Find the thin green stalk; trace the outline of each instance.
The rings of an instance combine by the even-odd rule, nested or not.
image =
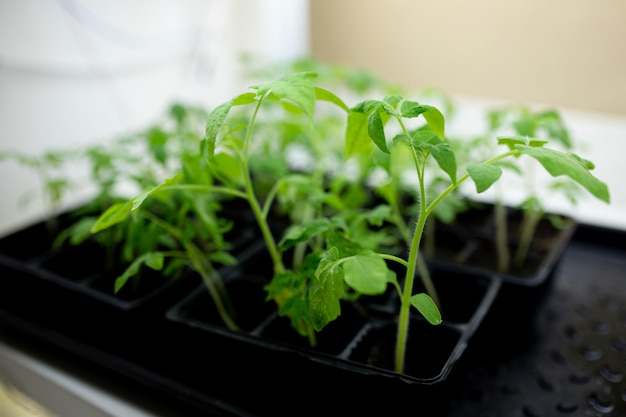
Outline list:
[[[388,260],[390,260],[398,263],[404,266],[404,267],[408,267],[408,261],[406,261],[406,260],[394,255],[384,254],[380,253],[382,254],[379,254],[381,258]]]
[[[421,280],[425,287],[426,291],[439,306],[439,299],[428,268],[423,259],[421,254],[419,245],[423,234],[427,218],[430,213],[425,207],[426,201],[426,192],[424,175],[425,169],[425,157],[421,162],[414,146],[410,146],[411,153],[418,177],[420,192],[420,211],[418,220],[424,220],[419,231],[420,237],[420,241],[415,251],[413,263],[415,263],[420,273]],[[407,136],[410,136],[402,120],[398,119],[402,129]],[[410,279],[412,284],[415,272],[413,271]],[[411,251],[414,243],[414,236],[411,243]],[[407,305],[407,309],[410,307]],[[414,234],[418,231],[416,230]]]
[[[457,179],[456,183],[450,185],[431,202],[426,210],[429,215],[439,203],[449,194],[455,190],[464,182],[469,178],[469,174],[467,173]],[[496,162],[506,158],[510,156],[518,155],[519,151],[512,150],[499,155],[484,162],[484,164],[492,164]]]
[[[301,242],[296,244],[294,248],[293,257],[293,265],[297,265],[301,264],[304,259],[306,252],[307,246],[307,242]],[[314,213],[314,208],[309,205],[305,205],[301,211],[300,222],[305,222],[309,220],[313,217]]]
[[[395,363],[395,370],[398,372],[403,372],[404,368],[409,325],[410,297],[411,299],[419,247],[426,221],[428,216],[441,201],[469,178],[469,174],[465,174],[454,183],[450,185],[425,208],[425,189],[421,171],[418,164],[417,156],[413,150],[416,165],[420,188],[420,197],[422,204],[420,204],[420,211],[416,227],[412,238],[404,286],[402,294],[398,326],[396,350]],[[505,158],[509,156],[518,154],[518,151],[509,151],[493,158],[484,163],[490,164]]]
[[[262,214],[263,218],[267,218],[271,209],[271,207],[276,196],[278,192],[279,187],[282,182],[281,180],[277,180],[271,188],[266,197],[262,208]]]
[[[183,237],[179,231],[168,223],[162,220],[158,217],[148,212],[142,212],[142,215],[156,223],[178,239],[185,249],[188,258],[191,263],[194,270],[199,273],[216,306],[218,313],[228,328],[237,331],[238,327],[228,312],[230,304],[228,295],[224,287],[221,278],[208,262],[204,261],[206,257],[199,248],[191,242]]]
[[[277,244],[267,221],[267,214],[269,210],[269,204],[262,208],[255,194],[248,162],[249,160],[249,151],[252,132],[260,107],[263,101],[263,97],[261,97],[256,106],[247,128],[244,140],[244,148],[242,161],[242,166],[246,198],[256,219],[273,263],[275,275],[283,273],[285,269],[283,262],[281,253],[278,248]],[[314,332],[312,328],[308,326],[308,334],[309,340],[312,345],[316,345],[316,340]]]
[[[400,264],[406,268],[408,268],[409,262],[401,258],[394,255],[384,254],[380,253],[382,254],[378,254],[384,259],[389,260],[396,262]],[[402,292],[402,290],[399,285],[397,281],[392,282],[396,288],[398,294],[400,295]]]
[[[412,295],[419,248],[427,216],[426,207],[426,199],[423,172],[424,166],[419,160],[415,148],[410,147],[419,182],[420,198],[419,212],[416,226],[412,236],[404,285],[401,297],[401,302],[397,334],[397,340],[395,360],[395,368],[397,372],[403,372],[404,366],[409,325],[410,299]],[[402,129],[406,131],[405,127],[400,120]]]
[[[244,153],[242,163],[242,167],[244,175],[245,193],[250,206],[256,219],[264,239],[271,258],[273,262],[275,274],[281,273],[285,270],[281,255],[266,218],[262,209],[254,192],[248,161],[249,149],[252,132],[258,112],[263,101],[263,97],[259,99],[249,123],[244,141]]]
[[[531,242],[534,236],[537,226],[543,215],[543,211],[531,208],[525,209],[521,226],[519,244],[515,255],[514,262],[515,267],[520,268],[525,259]],[[534,191],[534,170],[528,168],[528,182],[531,194],[537,194]]]
[[[514,261],[515,267],[520,267],[523,263],[527,255],[529,247],[538,224],[542,217],[542,213],[533,211],[531,212],[526,212],[523,219],[519,244],[515,256]]]
[[[305,201],[301,208],[298,210],[300,219],[295,219],[302,224],[310,220],[314,217],[315,213],[315,209],[312,205]],[[306,252],[307,246],[307,242],[300,242],[294,247],[293,262],[294,265],[300,265],[304,259]],[[324,179],[324,175],[325,171],[319,167],[312,172],[312,177],[316,183],[323,183]]]
[[[410,249],[403,291],[401,298],[401,303],[398,327],[395,361],[395,368],[397,372],[403,372],[404,368],[406,346],[409,328],[409,322],[410,300],[412,292],[419,248],[423,230],[427,215],[424,205],[420,205],[420,212],[417,224],[413,236]]]
[[[224,298],[225,294],[220,294],[219,287],[215,284],[221,281],[221,277],[219,277],[217,272],[208,263],[208,268],[205,268],[206,263],[202,259],[202,253],[190,245],[185,245],[194,269],[199,273],[215,304],[221,318],[229,329],[234,330],[239,330],[239,328],[228,312],[224,302],[228,297]]]
[[[417,261],[417,268],[428,293],[440,309],[441,309],[440,301],[435,288],[432,282],[430,272],[422,254],[418,252]],[[392,204],[393,219],[394,223],[399,230],[402,237],[406,245],[409,246],[411,242],[410,232],[396,202]]]

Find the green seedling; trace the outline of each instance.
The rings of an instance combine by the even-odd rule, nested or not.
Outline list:
[[[539,111],[534,111],[524,106],[506,106],[501,108],[493,109],[487,113],[490,130],[487,138],[494,136],[499,137],[505,144],[507,138],[512,139],[513,143],[517,142],[517,138],[533,138],[537,141],[542,140],[554,145],[565,151],[573,151],[574,145],[570,133],[560,115],[555,110]],[[498,269],[502,272],[507,272],[512,267],[519,268],[525,260],[537,226],[547,214],[537,191],[533,173],[533,167],[523,167],[516,163],[507,161],[502,167],[525,178],[526,191],[528,195],[519,206],[523,213],[523,218],[519,235],[519,243],[514,254],[509,254],[508,243],[509,232],[507,229],[506,212],[501,196],[495,199],[494,210],[496,222],[496,239],[498,258]],[[582,191],[575,181],[559,180],[552,181],[547,188],[552,191],[562,193],[572,204],[576,204],[577,197]],[[563,227],[562,220],[557,216],[550,216],[551,223],[557,228]]]
[[[594,197],[609,203],[609,193],[606,185],[591,174],[592,164],[572,153],[566,153],[544,147],[545,140],[500,138],[499,143],[508,146],[509,150],[479,162],[469,164],[466,172],[459,176],[455,155],[445,138],[443,114],[434,107],[407,100],[396,95],[380,100],[366,100],[353,107],[349,113],[346,143],[349,157],[356,154],[370,155],[373,144],[381,152],[390,154],[396,146],[406,146],[412,155],[418,186],[416,202],[419,208],[412,236],[408,257],[404,259],[382,255],[387,259],[395,260],[406,267],[405,279],[400,292],[400,308],[396,346],[395,368],[399,373],[404,370],[410,306],[416,307],[430,323],[436,324],[440,316],[431,298],[424,294],[413,294],[413,286],[420,245],[427,219],[442,201],[468,179],[473,180],[477,194],[484,192],[500,179],[503,170],[497,163],[508,158],[530,157],[537,160],[551,176],[567,176],[589,191]],[[427,191],[426,169],[429,158],[433,158],[442,172],[449,178],[449,186],[435,196],[428,196]],[[397,128],[392,140],[388,140],[388,123],[395,119]],[[425,120],[425,125],[409,128],[409,122],[419,118]],[[433,284],[427,283],[426,289]]]
[[[248,203],[265,242],[274,270],[274,279],[268,287],[268,297],[276,302],[281,315],[289,316],[293,327],[315,345],[315,337],[308,313],[306,292],[308,279],[313,273],[310,266],[316,264],[310,260],[317,256],[313,250],[305,259],[306,247],[303,243],[318,234],[327,226],[320,223],[316,232],[314,220],[327,196],[323,189],[324,177],[319,163],[309,170],[305,169],[300,172],[285,169],[281,175],[265,170],[261,171],[254,163],[270,146],[274,146],[274,152],[283,156],[275,166],[284,166],[285,140],[295,132],[297,137],[307,138],[304,143],[308,150],[316,159],[323,158],[324,150],[319,148],[319,139],[313,123],[316,101],[329,102],[347,112],[347,107],[340,99],[329,91],[314,85],[312,73],[295,73],[265,84],[252,87],[253,91],[241,94],[215,108],[209,116],[206,128],[206,139],[203,143],[205,156],[213,172],[224,183],[231,194],[242,198]],[[269,217],[276,214],[276,205],[290,213],[290,223],[295,226],[302,224],[309,225],[300,229],[290,228],[279,243],[271,226]],[[284,253],[291,250],[295,252],[288,268],[285,263]],[[270,122],[258,122],[263,109]],[[266,141],[266,125],[275,141]],[[275,116],[283,112],[288,116],[285,120]],[[256,148],[262,151],[258,156],[254,152]]]
[[[225,236],[232,226],[217,215],[220,207],[219,203],[205,196],[213,190],[212,182],[205,176],[206,170],[202,170],[200,159],[187,159],[189,165],[184,172],[163,182],[126,201],[113,204],[100,216],[90,229],[91,233],[97,234],[120,225],[126,225],[133,232],[125,236],[125,247],[131,248],[134,258],[128,267],[115,281],[115,292],[119,291],[129,279],[138,273],[142,265],[161,271],[168,275],[174,272],[179,273],[185,267],[192,269],[201,277],[215,304],[221,317],[226,325],[233,330],[238,330],[227,294],[215,264],[235,265],[236,259],[228,252],[229,246]],[[190,169],[194,167],[197,176],[188,177]]]
[[[198,273],[207,288],[225,325],[234,330],[238,329],[230,302],[216,265],[233,265],[237,261],[230,253],[231,246],[226,236],[233,226],[232,222],[218,214],[222,206],[212,193],[215,188],[219,189],[199,153],[198,120],[202,128],[206,119],[206,112],[177,104],[171,107],[170,114],[174,126],[154,126],[120,145],[116,154],[106,153],[99,148],[90,149],[94,174],[98,176],[104,194],[108,195],[119,182],[125,180],[141,191],[130,198],[116,197],[113,203],[92,222],[89,231],[94,239],[107,234],[115,236],[115,242],[121,246],[122,261],[129,266],[115,281],[115,292],[119,291],[145,267],[155,269],[169,277],[179,276],[186,267]],[[140,162],[129,156],[129,150],[138,148],[143,154]]]
[[[1,158],[14,160],[38,173],[44,187],[44,194],[49,202],[49,221],[55,220],[56,210],[63,202],[70,187],[93,187],[93,199],[71,211],[70,224],[50,231],[56,248],[67,242],[76,246],[88,240],[96,241],[106,249],[105,267],[127,266],[113,282],[112,289],[116,294],[124,287],[137,284],[146,268],[156,269],[167,278],[176,279],[189,267],[201,276],[219,308],[223,318],[229,327],[236,328],[226,295],[214,264],[234,264],[225,235],[232,228],[233,224],[215,214],[220,208],[219,203],[198,193],[197,189],[205,191],[213,185],[207,169],[202,167],[198,145],[207,114],[201,109],[176,104],[170,107],[167,119],[158,126],[153,126],[136,134],[67,151],[52,151],[36,157],[14,152],[2,153]],[[89,175],[88,181],[73,179],[67,174],[72,164],[86,164]],[[127,193],[140,192],[129,200]],[[172,178],[161,184],[163,176]]]
[[[242,94],[215,108],[208,117],[205,151],[210,166],[224,178],[228,190],[248,201],[263,235],[274,266],[274,278],[267,288],[269,297],[278,304],[281,314],[290,316],[294,327],[313,341],[314,331],[320,331],[340,314],[340,300],[384,293],[389,283],[398,290],[401,306],[399,314],[395,370],[403,372],[410,307],[414,307],[432,324],[441,323],[441,315],[432,297],[427,294],[412,294],[422,235],[427,219],[446,198],[468,179],[472,179],[478,193],[484,192],[500,178],[502,171],[497,163],[509,157],[516,158],[525,155],[538,160],[552,176],[567,175],[600,199],[609,202],[607,186],[589,173],[590,165],[579,157],[543,147],[544,141],[530,140],[515,142],[502,140],[510,149],[483,162],[470,164],[463,175],[458,175],[454,152],[444,137],[444,116],[437,108],[394,96],[381,100],[366,100],[349,109],[336,95],[313,84],[311,73],[298,73],[288,75],[273,82],[253,87],[254,91]],[[417,179],[415,227],[409,235],[409,252],[406,258],[379,251],[385,239],[377,232],[370,232],[378,237],[374,243],[361,244],[371,226],[392,218],[390,205],[341,213],[323,210],[321,202],[328,208],[331,201],[346,201],[340,196],[335,195],[317,178],[305,176],[291,184],[301,183],[314,202],[309,208],[312,215],[298,218],[301,223],[288,228],[278,243],[268,223],[272,197],[259,202],[251,176],[250,162],[255,158],[251,152],[256,123],[263,107],[269,103],[279,103],[283,109],[305,119],[313,130],[314,103],[320,101],[329,101],[346,112],[345,158],[359,158],[362,166],[378,152],[391,155],[395,147],[404,147],[408,150]],[[448,185],[437,194],[428,189],[427,167],[431,158],[448,180]],[[301,263],[287,268],[283,261],[284,252],[303,242],[307,243],[310,253]],[[394,262],[407,269],[402,287],[387,263]],[[396,120],[397,131],[392,141],[387,141],[389,120]],[[234,109],[252,107],[252,113],[240,118],[233,115]],[[409,129],[410,122],[424,119],[426,123]],[[426,282],[425,287],[434,289],[433,283]]]
[[[40,155],[32,155],[25,152],[15,151],[6,151],[0,152],[0,162],[12,160],[22,166],[34,171],[40,183],[43,200],[44,211],[49,232],[52,235],[58,232],[58,226],[55,221],[58,211],[62,204],[68,192],[72,188],[73,183],[66,170],[67,164],[77,158],[75,150],[54,150],[45,152]],[[34,197],[29,193],[25,193],[22,197],[22,204],[26,205]]]

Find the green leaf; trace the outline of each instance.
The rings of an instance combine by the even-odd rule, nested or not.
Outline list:
[[[380,150],[386,153],[390,153],[387,146],[385,133],[384,130],[384,125],[382,120],[381,113],[382,109],[380,107],[368,115],[368,121],[367,125],[368,129],[368,133],[370,137]]]
[[[347,284],[359,293],[367,295],[376,295],[384,293],[386,289],[388,281],[388,268],[384,260],[377,254],[372,251],[365,251],[357,255],[348,258],[344,258],[343,266],[344,274],[344,278]]]
[[[402,96],[395,94],[397,95],[391,95],[387,96],[382,100],[386,103],[393,107],[394,107],[403,99]]]
[[[165,164],[167,157],[167,151],[165,146],[168,140],[168,136],[166,132],[165,132],[159,128],[152,128],[148,133],[148,139],[149,149],[152,154],[156,160],[162,164]]]
[[[205,132],[205,140],[203,141],[201,146],[202,154],[205,159],[209,159],[213,157],[215,150],[217,136],[225,121],[232,107],[242,105],[246,105],[255,102],[256,94],[251,92],[247,92],[239,95],[232,99],[215,107],[210,113],[207,122]]]
[[[216,262],[224,265],[231,266],[236,265],[238,262],[236,257],[227,252],[223,251],[212,252],[210,255],[209,253],[209,258],[212,262]]]
[[[582,158],[575,154],[571,153],[569,155],[577,160],[584,168],[588,170],[592,170],[595,169],[595,165],[592,161],[585,159]]]
[[[424,146],[423,144],[425,143],[429,145],[434,145],[443,142],[443,140],[437,136],[435,132],[427,126],[425,126],[412,133],[412,143],[419,149]]]
[[[383,121],[383,125],[389,118],[390,117],[400,117],[400,114],[395,110],[394,106],[386,102],[382,102],[379,107],[378,105],[378,109],[381,113],[381,116]]]
[[[422,115],[433,132],[443,140],[445,137],[445,119],[443,115],[436,107],[420,104],[416,102],[407,100],[402,103],[401,111],[403,117],[412,118]]]
[[[413,160],[410,148],[411,144],[410,138],[403,134],[401,135],[397,135],[393,140],[393,145],[390,151],[391,151],[389,165],[389,170],[392,177],[398,181],[393,181],[394,188],[400,186],[402,176],[408,171],[413,169]],[[408,146],[395,146],[399,144],[404,144]]]
[[[205,132],[206,150],[210,159],[214,156],[217,136],[227,117],[233,105],[233,100],[229,100],[213,109],[209,115],[206,126]]]
[[[79,245],[92,236],[91,230],[97,219],[96,217],[89,216],[85,215],[70,226],[60,231],[55,238],[53,243],[53,247],[58,248],[67,240],[73,245]]]
[[[437,144],[430,147],[430,151],[432,155],[442,170],[449,176],[452,183],[455,184],[457,179],[456,175],[457,171],[457,167],[455,155],[450,146],[448,142],[441,142]]]
[[[430,324],[435,325],[441,324],[442,320],[440,312],[435,303],[430,296],[424,293],[412,295],[410,301],[412,306],[414,306]]]
[[[156,186],[148,188],[138,195],[132,199],[132,204],[131,211],[137,210],[144,202],[149,196],[157,192],[162,188],[177,183],[182,177],[183,173],[178,173],[175,177],[167,178],[161,183]]]
[[[401,113],[402,117],[409,118],[413,118],[417,117],[426,111],[427,111],[427,106],[422,105],[417,102],[409,100],[402,101],[401,109]]]
[[[77,245],[83,242],[90,237],[91,231],[97,220],[93,217],[83,217],[70,227],[70,243],[73,245]]]
[[[125,220],[129,216],[133,203],[131,199],[129,201],[121,203],[116,203],[111,206],[103,213],[101,215],[93,225],[91,229],[91,233],[96,233],[100,231],[108,228],[112,226]]]
[[[368,131],[369,127],[369,116],[372,111],[377,111],[387,103],[376,100],[366,100],[359,103],[352,108],[348,114],[345,142],[346,154],[346,158],[350,158],[357,154],[364,155],[370,152],[373,147],[373,142]],[[379,115],[382,121],[382,116]]]
[[[316,97],[317,100],[321,100],[330,102],[336,105],[341,108],[347,112],[351,109],[337,96],[333,93],[328,90],[324,89],[320,87],[315,87]]]
[[[347,124],[345,140],[346,158],[349,158],[357,154],[362,154],[366,152],[369,152],[372,147],[372,142],[367,131],[367,123],[368,119],[366,113],[355,111],[350,111],[348,114]]]
[[[489,188],[500,178],[502,171],[500,167],[493,165],[480,163],[482,164],[473,164],[467,167],[467,171],[471,178],[475,184],[477,193],[481,193],[485,191]]]
[[[281,273],[274,275],[270,283],[266,284],[263,289],[267,292],[266,301],[274,300],[281,309],[287,299],[293,295],[293,290],[298,280],[297,276],[293,270],[286,270]]]
[[[131,277],[136,275],[143,264],[155,270],[162,270],[164,261],[164,257],[162,253],[158,252],[150,252],[142,255],[133,261],[125,271],[123,274],[116,278],[114,285],[114,290],[116,294],[126,283]]]
[[[445,119],[442,113],[436,108],[432,106],[427,106],[429,109],[422,114],[426,121],[428,125],[441,139],[445,139]]]
[[[559,113],[554,110],[548,110],[535,115],[541,127],[547,132],[549,137],[558,141],[567,149],[571,149],[573,145],[570,134]]]
[[[311,79],[316,77],[316,74],[309,72],[302,72],[300,73],[288,74],[274,81],[255,87],[259,96],[264,96],[269,93],[280,99],[293,103],[298,107],[311,119],[313,118],[316,96],[316,89]]]
[[[50,179],[45,182],[45,187],[47,192],[50,197],[51,201],[56,203],[61,201],[64,195],[65,190],[69,188],[70,184],[67,180],[63,179]]]
[[[366,211],[360,215],[358,221],[363,220],[367,221],[371,225],[379,227],[382,226],[383,222],[391,217],[392,213],[392,208],[388,205],[382,204]]]
[[[256,94],[251,92],[247,92],[239,95],[232,99],[232,106],[248,105],[249,104],[256,102]]]
[[[314,219],[306,223],[293,225],[286,230],[278,246],[283,250],[289,249],[299,243],[307,241],[313,237],[325,232],[330,228],[331,224],[328,219],[322,218]]]
[[[278,193],[281,203],[300,203],[305,196],[309,203],[316,204],[324,200],[325,196],[324,192],[318,183],[317,179],[307,175],[297,174],[291,174],[282,177],[279,181],[278,189]]]
[[[547,171],[550,175],[555,176],[566,175],[581,185],[597,198],[607,203],[611,202],[608,187],[605,183],[593,176],[588,169],[589,163],[576,155],[571,153],[565,153],[546,148],[517,145],[516,148],[522,153],[530,156],[538,161]]]
[[[509,150],[513,150],[514,149],[516,145],[523,145],[528,144],[528,140],[526,137],[514,136],[509,136],[507,137],[498,137],[497,140],[499,145],[503,145],[508,146]]]
[[[342,258],[355,255],[363,250],[359,243],[353,241],[342,231],[329,231],[326,239],[328,247],[335,247],[338,251],[339,255],[338,256]]]
[[[147,253],[145,256],[145,264],[149,267],[154,270],[161,270],[163,267],[164,261],[164,257],[162,253],[160,252],[150,252],[152,253]]]
[[[310,319],[313,327],[316,331],[320,331],[329,323],[337,318],[341,314],[340,301],[338,298],[334,297],[335,291],[330,284],[326,286],[312,286],[309,292],[309,309]],[[333,275],[326,278],[327,282],[335,282],[341,279],[341,274],[337,271],[333,271]]]
[[[211,165],[219,175],[237,184],[244,184],[244,175],[240,163],[236,157],[227,152],[220,152],[215,155],[211,161]]]
[[[339,257],[339,251],[336,246],[331,246],[324,254],[321,258],[315,273],[316,278],[323,280],[322,275],[328,274],[330,270],[336,268]]]
[[[518,134],[522,136],[526,136],[530,137],[535,135],[537,126],[535,119],[532,115],[528,114],[529,115],[520,115],[518,119],[512,123],[513,127]]]
[[[339,251],[333,246],[327,250],[321,259],[315,272],[316,281],[309,291],[309,308],[310,318],[314,329],[318,331],[322,330],[325,325],[334,320],[340,315],[340,300],[344,292],[343,275],[343,271],[338,265]]]
[[[531,213],[535,213],[540,214],[544,212],[544,209],[542,205],[540,199],[535,196],[531,196],[523,201],[520,205],[524,212]]]
[[[368,99],[361,102],[351,108],[351,111],[365,114],[365,115],[385,104],[384,101]]]

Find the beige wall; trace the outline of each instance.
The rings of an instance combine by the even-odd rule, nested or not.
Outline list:
[[[326,62],[353,65],[368,69],[388,80],[397,82],[410,88],[437,87],[451,93],[509,100],[626,115],[626,0],[441,0],[437,1],[403,0],[311,0],[311,54]]]

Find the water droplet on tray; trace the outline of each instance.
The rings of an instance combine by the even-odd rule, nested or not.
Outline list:
[[[592,346],[585,346],[580,349],[580,353],[583,358],[590,361],[594,361],[600,359],[602,356],[602,351],[600,348]]]
[[[554,392],[554,385],[543,376],[541,375],[537,377],[537,382],[540,387],[545,391],[550,392]]]
[[[611,413],[614,409],[614,405],[609,398],[603,395],[598,393],[593,393],[595,394],[591,394],[588,400],[589,404],[596,410],[602,413]]]
[[[558,402],[556,406],[556,410],[561,413],[567,414],[572,413],[578,410],[579,406],[577,403],[571,402]]]
[[[608,322],[602,321],[597,321],[592,324],[592,328],[594,332],[601,335],[605,335],[611,332],[612,328],[612,324]]]
[[[569,381],[573,384],[580,385],[588,383],[590,380],[590,376],[586,374],[570,374],[568,378]]]
[[[611,367],[608,365],[604,365],[600,370],[601,375],[608,381],[611,382],[616,383],[621,382],[624,378],[624,374],[620,371]]]

